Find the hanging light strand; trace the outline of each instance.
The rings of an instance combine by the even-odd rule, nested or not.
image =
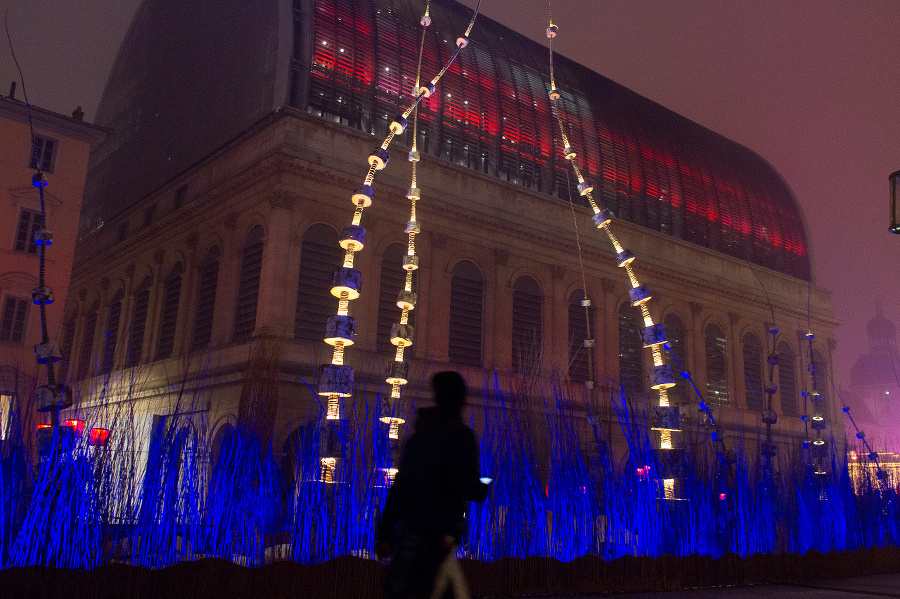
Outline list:
[[[597,227],[605,231],[616,252],[618,266],[624,269],[630,285],[629,294],[632,306],[640,308],[643,323],[642,338],[644,347],[650,349],[653,362],[651,373],[651,388],[657,391],[658,407],[654,412],[653,428],[660,431],[660,449],[674,449],[672,434],[680,430],[680,416],[677,407],[670,406],[667,389],[675,385],[674,375],[670,366],[665,364],[660,347],[667,342],[662,325],[654,323],[647,304],[651,297],[646,287],[641,285],[632,267],[634,255],[623,247],[611,229],[612,213],[607,209],[601,209],[593,198],[593,186],[587,182],[576,160],[578,154],[571,146],[563,116],[564,112],[560,93],[557,89],[553,64],[553,42],[560,29],[552,22],[552,13],[548,1],[548,13],[550,20],[546,33],[549,40],[551,86],[549,93],[552,113],[558,125],[562,144],[562,155],[569,164],[578,182],[577,188],[580,195],[585,198],[594,214],[593,219]]]
[[[392,325],[390,340],[396,348],[393,360],[389,365],[386,380],[391,389],[381,421],[388,424],[388,439],[393,440],[399,439],[400,427],[405,421],[399,414],[401,387],[408,382],[408,365],[404,361],[405,348],[412,346],[413,328],[409,323],[409,312],[414,308],[416,297],[413,287],[413,271],[418,268],[418,258],[415,252],[415,237],[420,230],[416,214],[416,203],[420,198],[420,192],[417,186],[417,164],[420,158],[417,148],[418,125],[417,118],[417,107],[411,112],[413,128],[413,144],[408,158],[411,163],[411,181],[407,196],[410,201],[410,217],[405,230],[408,236],[407,250],[402,263],[405,273],[404,286],[399,295],[397,304],[401,311],[400,320]],[[424,42],[427,28],[431,23],[429,2],[420,23],[422,27],[418,56],[414,92],[420,88],[422,59],[424,51]]]
[[[33,234],[33,241],[39,250],[38,286],[32,289],[32,302],[39,307],[41,334],[41,340],[34,348],[36,362],[46,367],[46,384],[37,387],[37,410],[43,412],[50,412],[52,433],[57,435],[59,427],[59,411],[72,405],[71,391],[56,380],[55,363],[63,358],[58,344],[50,340],[48,331],[46,306],[54,302],[53,290],[46,285],[45,275],[46,265],[46,250],[53,242],[53,233],[45,227],[47,223],[44,190],[48,184],[43,175],[41,153],[38,149],[30,104],[28,100],[24,76],[16,56],[9,31],[7,11],[4,22],[9,48],[22,85],[24,101],[30,134],[32,157],[36,172],[32,175],[32,184],[38,192],[40,210],[39,227]]]
[[[456,49],[445,65],[427,85],[421,85],[421,66],[426,28],[431,24],[430,2],[420,22],[423,28],[419,51],[419,61],[413,97],[406,109],[391,121],[385,140],[368,157],[369,167],[363,182],[353,193],[351,200],[355,207],[351,224],[342,232],[340,244],[345,251],[343,265],[333,274],[331,294],[338,299],[338,312],[327,320],[325,342],[333,347],[332,360],[320,368],[318,382],[318,395],[327,397],[325,421],[337,421],[341,419],[340,399],[352,396],[354,381],[354,369],[345,363],[345,349],[354,343],[356,320],[349,315],[349,303],[360,296],[361,274],[354,266],[355,254],[364,247],[366,231],[361,225],[364,209],[372,204],[374,193],[373,185],[376,173],[385,168],[389,160],[388,148],[395,137],[405,131],[409,116],[415,112],[420,102],[434,93],[437,84],[466,45],[480,8],[479,0],[464,34],[456,39]],[[415,251],[415,236],[419,231],[416,219],[415,203],[419,196],[416,186],[416,164],[419,155],[415,148],[417,128],[414,124],[413,149],[409,156],[413,163],[413,183],[408,194],[411,204],[411,217],[407,226],[408,248],[403,267],[407,272],[405,283],[397,302],[402,311],[400,322],[394,325],[392,340],[396,339],[397,350],[388,382],[405,380],[404,349],[411,344],[411,328],[408,324],[410,310],[414,308],[416,296],[412,289],[412,272],[419,265]],[[322,480],[331,479],[335,471],[334,456],[322,456]],[[400,422],[393,419],[390,423],[390,435],[397,436]],[[392,383],[391,398],[399,398],[399,384]]]

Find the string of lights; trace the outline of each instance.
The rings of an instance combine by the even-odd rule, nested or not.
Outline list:
[[[415,303],[409,301],[411,294],[415,294],[413,287],[413,273],[418,267],[418,257],[415,252],[415,237],[421,230],[416,213],[416,203],[421,197],[421,191],[417,185],[417,167],[420,157],[417,147],[418,129],[418,111],[416,107],[412,112],[412,146],[408,158],[411,163],[411,180],[407,195],[410,202],[410,217],[404,229],[408,236],[407,253],[404,257],[402,265],[406,273],[403,290],[397,304],[401,311],[400,321],[392,324],[390,339],[391,343],[396,346],[395,356],[389,364],[386,381],[391,387],[381,422],[388,424],[388,442],[399,440],[400,427],[406,420],[399,415],[401,389],[408,381],[408,363],[404,362],[405,349],[412,345],[414,329],[409,323],[409,314]],[[430,0],[419,23],[422,27],[413,93],[420,89],[422,61],[426,31],[431,22],[430,11]],[[388,480],[392,480],[397,471],[392,462],[385,469]]]
[[[577,188],[580,195],[586,198],[594,214],[593,220],[597,227],[605,231],[617,254],[617,265],[624,269],[630,285],[629,294],[632,305],[640,309],[643,321],[642,338],[644,347],[651,350],[653,365],[650,375],[651,388],[658,393],[658,409],[654,411],[653,429],[660,431],[660,449],[673,449],[672,433],[680,431],[680,417],[677,407],[670,405],[667,390],[676,384],[671,366],[664,363],[661,348],[667,341],[662,325],[654,323],[647,304],[652,297],[647,287],[639,282],[632,265],[635,258],[633,253],[623,247],[610,227],[613,217],[610,209],[600,208],[593,197],[593,187],[585,178],[576,160],[577,154],[570,144],[563,118],[560,93],[556,85],[553,69],[553,41],[559,30],[551,20],[546,32],[549,40],[551,88],[549,92],[552,113],[558,124],[562,143],[562,152],[578,181]]]
[[[35,172],[32,177],[32,184],[38,191],[40,209],[38,229],[34,231],[33,240],[39,251],[39,262],[38,285],[32,289],[32,302],[39,307],[39,312],[41,331],[41,342],[33,346],[37,364],[46,366],[46,383],[36,389],[37,411],[50,413],[51,421],[49,431],[54,436],[61,434],[59,427],[59,412],[73,404],[71,390],[56,379],[55,363],[63,359],[59,345],[50,339],[47,324],[47,306],[54,302],[54,293],[45,280],[46,250],[53,242],[53,234],[47,227],[46,210],[44,192],[48,184],[44,178],[40,154],[38,150],[34,126],[23,73],[16,57],[9,31],[7,11],[4,23],[11,54],[22,84],[24,102],[28,119],[31,143],[32,161],[35,166]],[[42,441],[41,446],[46,447],[46,443]]]
[[[663,349],[671,350],[662,325],[654,322],[649,310],[648,303],[652,296],[648,288],[639,282],[632,265],[635,258],[632,252],[624,248],[612,230],[611,224],[614,216],[608,208],[600,208],[593,196],[593,187],[586,179],[576,159],[577,153],[570,144],[564,117],[561,95],[555,81],[553,42],[559,31],[558,26],[553,23],[551,6],[548,1],[549,24],[546,31],[549,43],[550,91],[551,112],[559,128],[563,157],[569,163],[577,181],[577,192],[586,199],[593,213],[593,223],[606,233],[616,252],[618,266],[624,269],[628,280],[630,304],[640,310],[644,326],[641,332],[644,349],[650,349],[653,365],[650,372],[650,387],[657,392],[658,404],[653,408],[651,429],[659,431],[659,450],[674,450],[673,434],[681,431],[680,412],[677,406],[671,405],[667,390],[675,386],[674,372],[663,358]],[[721,429],[716,424],[709,406],[704,402],[690,375],[672,354],[683,378],[690,382],[700,398],[700,408],[706,413],[713,428],[713,438],[720,444],[719,455],[727,463],[733,462],[734,454],[727,449]],[[674,479],[664,478],[663,483],[665,498],[674,499]],[[586,314],[591,302],[586,296],[582,301]],[[583,344],[590,349],[593,345],[593,339],[587,338]],[[593,387],[593,380],[588,380],[587,387]]]
[[[353,344],[356,330],[356,320],[349,315],[349,303],[359,297],[361,288],[361,272],[354,268],[354,255],[364,247],[366,229],[361,224],[364,209],[372,205],[374,194],[373,184],[376,172],[385,168],[389,161],[388,149],[394,138],[406,130],[409,118],[423,99],[432,96],[437,84],[469,42],[469,37],[480,9],[479,0],[465,31],[455,42],[455,50],[441,70],[426,84],[422,85],[418,74],[412,100],[406,110],[393,119],[383,142],[368,157],[369,168],[362,184],[357,187],[351,198],[355,208],[351,224],[344,229],[339,243],[345,253],[343,265],[334,272],[331,293],[338,301],[337,314],[327,320],[325,343],[333,347],[332,361],[319,369],[318,394],[327,398],[325,421],[337,421],[341,419],[340,399],[352,396],[354,384],[354,369],[345,363],[345,349]],[[413,328],[408,322],[409,312],[415,308],[417,296],[412,289],[412,273],[418,266],[418,258],[415,253],[415,236],[420,230],[415,214],[415,202],[421,197],[413,170],[413,182],[407,195],[411,202],[411,217],[406,229],[409,237],[407,254],[404,258],[403,267],[407,273],[405,285],[398,295],[397,304],[402,311],[400,322],[393,325],[390,340],[397,348],[395,358],[391,364],[387,381],[391,386],[391,399],[395,404],[400,395],[400,386],[406,383],[407,364],[403,362],[404,349],[412,343]],[[322,481],[333,482],[337,457],[332,454],[321,457]],[[390,411],[390,437],[399,436],[399,425],[403,422]],[[424,30],[432,22],[427,8],[420,22]],[[414,149],[409,156],[414,169],[420,155]],[[422,43],[419,52],[421,65]]]

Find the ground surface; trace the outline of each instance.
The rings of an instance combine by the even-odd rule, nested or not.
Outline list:
[[[870,599],[886,597],[900,598],[900,573],[874,575],[848,579],[824,581],[819,583],[758,585],[750,587],[731,587],[708,589],[673,591],[669,592],[661,591],[620,594],[582,595],[580,599],[606,598],[625,599],[751,599],[775,597],[786,599]],[[550,599],[549,597],[533,599]]]

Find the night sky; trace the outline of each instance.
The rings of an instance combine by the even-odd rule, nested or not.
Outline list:
[[[895,19],[900,5],[894,0],[629,0],[554,0],[552,17],[561,30],[554,47],[565,55],[659,103],[759,153],[781,173],[796,194],[807,220],[815,282],[833,291],[834,315],[843,323],[838,330],[838,383],[847,386],[850,365],[868,349],[865,324],[874,314],[876,300],[883,304],[886,316],[899,324],[898,263],[900,236],[888,234],[888,174],[900,168],[900,38]],[[0,0],[0,10],[9,9],[9,25],[32,104],[68,114],[81,104],[88,120],[93,119],[111,64],[140,0]],[[483,0],[484,14],[532,38],[546,43],[547,4],[536,0]],[[10,81],[18,78],[4,38],[0,59],[0,93],[7,95]],[[799,322],[779,323],[785,333],[803,325]],[[471,37],[478,37],[477,22]]]

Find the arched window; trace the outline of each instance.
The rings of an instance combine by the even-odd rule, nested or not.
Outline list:
[[[210,343],[212,331],[219,266],[220,250],[218,246],[213,246],[208,250],[199,270],[199,278],[194,326],[191,348],[198,349],[206,346]]]
[[[339,235],[330,227],[323,224],[315,224],[308,228],[302,240],[295,319],[295,338],[316,341],[324,339],[326,323],[329,317],[335,314],[337,300],[330,293],[333,272],[342,265],[343,251],[339,244]]]
[[[248,233],[242,250],[240,271],[237,297],[235,307],[234,330],[233,339],[238,342],[248,341],[255,330],[259,288],[263,250],[263,228],[257,225]]]
[[[778,389],[780,397],[782,415],[787,416],[799,416],[797,391],[796,372],[796,362],[795,355],[790,345],[786,342],[782,341],[778,346]]]
[[[407,253],[407,245],[398,243],[388,246],[384,252],[381,264],[378,317],[377,322],[376,345],[379,352],[393,354],[397,349],[390,343],[390,334],[393,323],[399,322],[402,311],[397,305],[399,292],[405,288],[406,272],[402,267],[403,258]],[[409,324],[415,327],[415,308],[409,312]],[[417,292],[417,271],[413,271],[412,290]]]
[[[110,305],[108,322],[106,330],[106,337],[104,347],[102,369],[102,374],[109,374],[114,367],[119,330],[124,297],[124,293],[121,289],[114,297]]]
[[[587,308],[581,304],[586,299],[584,290],[575,290],[570,294],[568,312],[568,338],[569,342],[568,363],[568,370],[570,381],[581,383],[590,380],[591,372],[589,361],[592,351],[583,343],[588,339],[593,340],[595,327],[595,311],[592,303]]]
[[[687,357],[687,334],[685,326],[677,314],[669,313],[663,321],[664,328],[671,350],[664,349],[666,363],[670,365],[675,375],[676,386],[668,389],[668,395],[670,402],[676,405],[681,405],[689,403],[691,390],[688,382],[680,374],[683,370],[688,370]]]
[[[126,367],[131,367],[139,364],[142,358],[143,344],[145,335],[148,312],[151,280],[148,276],[138,288],[134,295],[134,306],[131,330],[129,334],[126,361]]]
[[[822,400],[820,411],[824,414],[828,413],[827,407],[829,402],[831,382],[828,370],[828,366],[823,356],[819,351],[814,349],[812,353],[813,361],[815,364],[815,374],[816,390],[820,393]],[[814,410],[814,406],[809,406],[809,411],[811,414]]]
[[[98,305],[95,303],[85,316],[78,360],[77,375],[78,380],[84,379],[92,374],[91,366],[94,361],[93,351],[98,315]]]
[[[729,393],[727,375],[726,340],[721,328],[716,323],[711,323],[706,326],[705,335],[707,390],[707,396],[709,400],[721,402],[729,402]]]
[[[513,297],[512,366],[515,371],[531,375],[539,375],[542,358],[542,294],[537,282],[529,276],[523,275],[516,280],[513,291]]]
[[[454,363],[480,367],[483,363],[482,358],[484,282],[481,272],[476,265],[464,259],[456,264],[452,273],[450,287],[449,320],[449,360]]]
[[[620,382],[626,393],[642,393],[644,389],[643,358],[643,344],[641,336],[640,315],[640,310],[632,305],[628,301],[620,306],[618,319],[619,325],[619,374]]]
[[[758,338],[753,333],[745,333],[743,340],[743,363],[745,396],[747,409],[755,411],[762,411],[765,405],[763,382],[762,357],[763,353],[762,346]]]
[[[182,264],[178,262],[170,271],[164,282],[162,311],[160,321],[157,359],[165,359],[172,355],[173,350],[179,311],[183,269]]]

